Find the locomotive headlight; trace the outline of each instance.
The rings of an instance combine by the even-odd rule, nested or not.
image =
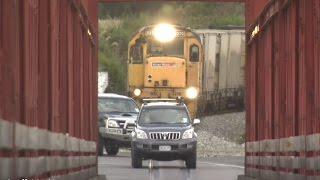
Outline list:
[[[159,24],[154,28],[152,33],[153,33],[154,38],[159,41],[165,43],[165,42],[169,42],[175,39],[176,37],[176,30],[173,25],[167,24]]]
[[[136,97],[140,96],[142,93],[143,92],[139,89],[135,89],[133,92]]]
[[[187,98],[192,99],[194,99],[198,97],[198,91],[195,87],[191,87],[186,90],[186,94]]]

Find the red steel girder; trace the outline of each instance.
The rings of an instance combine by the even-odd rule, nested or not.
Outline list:
[[[131,0],[99,0],[99,2],[104,3],[120,2],[136,2],[151,1],[149,0],[140,0],[136,1],[136,0],[135,1]],[[247,0],[187,0],[190,1],[200,1],[215,2],[241,2],[243,3]],[[186,1],[184,0],[163,0],[166,1]]]

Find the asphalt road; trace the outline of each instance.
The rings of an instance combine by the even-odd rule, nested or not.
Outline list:
[[[186,169],[183,161],[152,161],[148,160],[143,163],[144,167],[141,169],[135,169],[131,168],[131,158],[129,153],[121,153],[120,155],[111,157],[112,156],[107,156],[99,157],[99,175],[107,175],[107,180],[236,180],[238,175],[243,174],[244,170],[242,166],[243,162],[243,158],[239,157],[224,157],[205,159],[198,159],[197,165],[197,169],[193,170]]]

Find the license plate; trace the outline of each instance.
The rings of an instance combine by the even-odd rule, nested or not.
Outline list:
[[[171,151],[171,146],[159,146],[159,151]]]
[[[122,134],[122,129],[108,129],[108,132],[112,134]]]

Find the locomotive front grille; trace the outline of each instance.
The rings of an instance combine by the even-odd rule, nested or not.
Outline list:
[[[180,132],[151,132],[150,134],[149,132],[150,138],[150,139],[157,140],[179,140],[180,138]]]
[[[163,80],[162,83],[163,86],[168,86],[168,80]]]

